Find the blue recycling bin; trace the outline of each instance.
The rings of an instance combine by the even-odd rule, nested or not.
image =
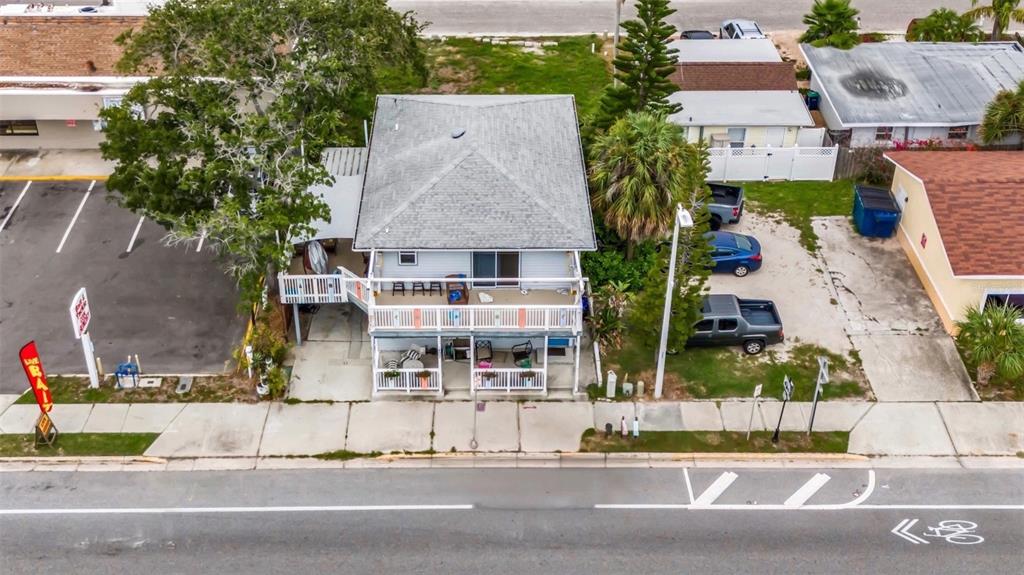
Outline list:
[[[855,189],[853,212],[854,224],[860,234],[867,237],[887,238],[892,237],[899,222],[901,213],[898,205],[889,190],[880,188],[857,185]]]

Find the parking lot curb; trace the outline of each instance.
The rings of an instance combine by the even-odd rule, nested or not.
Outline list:
[[[73,175],[51,176],[15,175],[5,175],[0,177],[0,182],[26,181],[39,182],[56,182],[79,181],[106,181],[110,175]]]

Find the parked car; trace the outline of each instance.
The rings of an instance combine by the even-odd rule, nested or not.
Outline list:
[[[716,183],[708,182],[712,197],[708,209],[711,214],[710,229],[717,231],[724,224],[733,224],[739,222],[743,212],[744,202],[744,192],[742,187]]]
[[[725,20],[720,27],[720,38],[725,39],[763,39],[767,38],[756,22],[749,20],[739,19]]]
[[[713,248],[712,257],[714,263],[713,272],[725,272],[732,273],[738,277],[744,277],[752,271],[757,271],[762,265],[761,246],[755,238],[746,235],[723,231],[715,231],[704,234]]]
[[[712,32],[704,30],[688,30],[682,32],[680,36],[681,39],[697,40],[701,40],[714,39],[716,38]]]
[[[713,294],[705,297],[701,311],[702,319],[695,324],[696,332],[687,342],[687,346],[725,346],[740,345],[747,354],[754,355],[761,353],[767,345],[781,343],[784,339],[783,325],[773,302],[769,300],[752,300],[740,299],[730,294]]]

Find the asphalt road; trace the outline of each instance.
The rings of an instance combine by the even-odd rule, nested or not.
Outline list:
[[[425,33],[441,35],[511,34],[538,35],[601,33],[614,27],[615,0],[389,0],[389,5],[400,12],[415,11],[418,19],[431,23]],[[732,18],[756,19],[765,31],[803,30],[802,18],[814,0],[675,0],[670,5],[678,11],[669,20],[681,29],[705,29],[717,32],[721,21]],[[962,11],[970,7],[970,0],[905,0],[899,3],[888,0],[855,0],[852,4],[861,11],[861,29],[871,31],[904,31],[911,18],[925,16],[933,9],[942,6]],[[627,2],[623,18],[634,16],[633,2]]]
[[[996,471],[878,470],[873,479],[867,470],[616,470],[457,470],[453,469],[150,473],[6,473],[0,492],[0,550],[6,573],[68,572],[83,573],[472,573],[1017,573],[1024,550],[1024,476],[1018,470]],[[785,508],[784,501],[805,498],[817,472],[829,477],[803,504]],[[691,492],[711,506],[690,509]],[[733,471],[737,476],[725,490],[717,489]]]
[[[245,327],[245,320],[237,314],[235,285],[209,249],[198,253],[187,247],[166,247],[160,243],[165,231],[152,221],[143,221],[136,236],[139,217],[109,202],[102,183],[80,182],[34,182],[0,182],[0,221],[7,219],[0,236],[0,393],[21,392],[28,386],[18,360],[18,350],[26,341],[36,340],[47,373],[86,373],[85,361],[80,342],[74,338],[69,311],[70,301],[80,287],[86,286],[93,314],[90,332],[97,353],[109,373],[130,354],[139,354],[144,373],[206,373],[222,371]],[[132,251],[127,251],[134,235]]]

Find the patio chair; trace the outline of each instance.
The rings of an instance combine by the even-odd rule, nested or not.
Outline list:
[[[476,342],[476,351],[475,356],[478,361],[482,361],[491,362],[493,359],[493,351],[491,341],[487,340],[480,340]]]
[[[512,347],[513,362],[519,367],[527,368],[532,367],[532,361],[533,349],[532,342],[528,341],[521,344],[517,344]]]

